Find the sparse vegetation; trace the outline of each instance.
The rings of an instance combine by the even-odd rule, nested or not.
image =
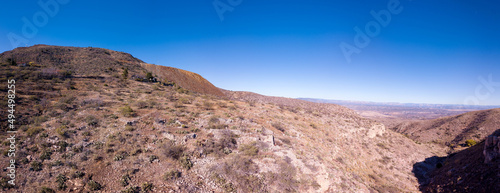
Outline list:
[[[90,180],[87,184],[90,190],[93,191],[101,190],[102,189],[102,185],[99,183],[93,180]]]
[[[471,139],[465,141],[465,145],[468,147],[471,147],[477,144],[477,142],[475,140]]]
[[[181,177],[181,172],[180,172],[177,170],[172,170],[168,172],[164,175],[164,178],[163,176],[164,180],[168,181],[177,179]]]
[[[132,117],[136,115],[134,111],[131,107],[127,105],[128,106],[125,106],[121,108],[120,107],[120,112],[123,116],[128,117]]]

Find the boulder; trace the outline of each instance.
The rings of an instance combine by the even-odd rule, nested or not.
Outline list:
[[[485,159],[484,163],[488,164],[497,159],[500,155],[500,145],[498,136],[491,135],[486,138],[483,153],[485,157]]]

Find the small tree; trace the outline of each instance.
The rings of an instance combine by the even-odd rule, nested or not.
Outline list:
[[[147,72],[146,77],[146,78],[148,81],[152,81],[153,77],[154,78],[151,72]]]
[[[128,68],[125,68],[122,75],[123,79],[127,79],[128,77]]]

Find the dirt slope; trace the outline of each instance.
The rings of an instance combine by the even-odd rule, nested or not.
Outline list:
[[[498,159],[490,163],[485,163],[485,157],[483,153],[485,142],[483,141],[477,145],[448,156],[444,162],[442,167],[436,170],[430,174],[430,183],[422,186],[421,188],[423,192],[462,192],[485,193],[498,192],[500,189],[500,160]],[[500,129],[493,135],[500,136]]]
[[[482,140],[488,135],[500,128],[500,109],[492,109],[488,110],[476,111],[454,116],[422,121],[413,121],[400,124],[393,128],[396,131],[406,135],[412,139],[423,143],[427,143],[431,142],[448,145],[451,144],[457,144],[455,145],[464,144],[465,140],[472,139],[478,141]]]
[[[216,87],[211,83],[198,74],[191,72],[171,67],[168,67],[150,64],[145,63],[141,63],[141,67],[152,73],[159,78],[160,81],[168,81],[177,83],[180,86],[189,90],[200,93],[208,94],[221,97],[225,96],[220,89]]]

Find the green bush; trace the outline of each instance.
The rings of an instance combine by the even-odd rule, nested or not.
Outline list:
[[[128,68],[125,68],[123,71],[122,75],[123,79],[127,79],[128,77]]]
[[[61,190],[65,190],[67,187],[66,182],[68,179],[67,177],[61,174],[60,174],[56,177],[56,181],[58,185],[58,189]]]
[[[102,189],[101,183],[100,185],[98,182],[97,182],[93,180],[90,180],[87,184],[90,190],[95,191]]]
[[[119,154],[115,155],[115,156],[113,160],[116,161],[120,161],[124,159],[126,157],[122,156],[124,155]]]
[[[476,145],[477,143],[475,140],[471,139],[465,141],[466,146],[470,147]]]
[[[150,81],[154,78],[151,72],[147,72],[146,74],[146,78],[149,82]]]

